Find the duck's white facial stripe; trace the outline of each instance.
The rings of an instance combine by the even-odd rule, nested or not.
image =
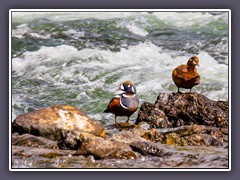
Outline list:
[[[132,86],[132,92],[136,93],[135,90],[134,86]]]
[[[123,90],[124,90],[124,88],[123,84],[121,84],[120,89]]]

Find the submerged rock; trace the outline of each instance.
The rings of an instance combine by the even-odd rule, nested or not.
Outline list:
[[[17,116],[12,125],[12,133],[17,132],[21,135],[21,134],[28,133],[33,135],[45,137],[53,141],[57,141],[60,148],[64,148],[77,149],[81,143],[80,134],[83,132],[87,132],[98,136],[105,137],[105,127],[90,118],[75,107],[67,105],[54,105],[56,106],[41,109]]]

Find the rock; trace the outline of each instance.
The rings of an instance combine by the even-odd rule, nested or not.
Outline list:
[[[162,133],[158,132],[157,130],[153,128],[149,130],[141,129],[142,128],[137,128],[133,130],[132,129],[131,133],[135,134],[145,139],[155,143],[160,142],[158,143],[163,143],[164,141],[164,135],[163,137]]]
[[[130,130],[134,128],[134,125],[130,124],[132,123],[126,122],[118,122],[120,123],[111,124],[107,125],[106,128],[106,129],[110,131],[115,130],[119,131],[124,130]]]
[[[150,130],[151,128],[151,126],[146,122],[141,122],[139,123],[134,127],[146,130]]]
[[[209,99],[203,95],[196,93],[183,93],[185,94],[177,93],[160,93],[155,104],[147,103],[143,103],[140,109],[139,114],[137,118],[136,123],[137,124],[141,122],[147,122],[153,127],[165,128],[170,127],[177,127],[185,125],[189,125],[193,124],[202,125],[214,126],[220,128],[226,129],[228,126],[228,103],[223,101],[214,101]]]
[[[221,139],[227,138],[226,137],[227,135],[222,132],[221,129],[212,126],[198,125],[185,125],[187,126],[182,126],[174,128],[160,129],[156,130],[163,135],[165,135],[171,133],[176,133],[182,136],[186,136],[194,134],[209,134]]]
[[[215,137],[210,135],[204,134],[202,134],[200,135],[203,141],[204,145],[209,146],[215,146],[224,147],[225,145],[222,141]]]
[[[16,135],[16,133],[14,133],[12,137],[12,145],[17,146],[35,147],[39,148],[54,149],[58,149],[57,142],[55,141],[50,140],[46,138],[41,137],[32,135],[30,134]]]
[[[226,137],[225,136],[218,128],[209,126],[197,125],[192,125],[190,126],[183,126],[175,128],[173,128],[163,131],[159,131],[163,133],[161,133],[164,137],[165,142],[163,140],[163,143],[170,145],[175,145],[184,146],[188,145],[193,146],[198,146],[202,145],[209,146],[224,146],[224,142]]]
[[[120,122],[118,123],[106,125],[106,138],[108,138],[115,134],[116,134],[122,131],[130,131],[134,129],[135,127],[136,126],[131,123],[125,122]]]
[[[12,125],[12,133],[17,132],[21,135],[21,134],[28,133],[33,135],[45,137],[51,140],[58,142],[58,146],[63,149],[65,148],[70,149],[77,149],[81,143],[80,134],[83,132],[87,132],[99,136],[104,137],[106,131],[104,126],[93,120],[87,116],[75,107],[67,105],[55,105],[55,106],[33,111],[29,113],[24,114],[17,116]]]
[[[30,147],[12,146],[12,167],[15,168],[92,168],[158,168],[156,169],[163,168],[228,168],[228,158],[229,154],[228,147],[215,147],[211,146],[207,147],[203,146],[202,145],[200,149],[198,146],[173,146],[164,144],[147,142],[140,142],[142,141],[130,144],[132,150],[139,158],[135,160],[116,159],[109,159],[97,160],[91,155],[85,157],[80,155],[73,155],[77,152],[74,150],[64,150],[58,149],[58,150],[38,148]],[[95,136],[90,134],[93,137],[100,138]],[[92,138],[88,137],[86,140]]]
[[[188,146],[186,145],[194,146],[198,146],[202,145],[207,146],[224,146],[227,142],[228,144],[228,136],[221,131],[221,129],[214,127],[210,126],[198,125],[189,125],[185,126],[182,126],[174,128],[159,129],[155,129],[153,128],[149,130],[142,129],[140,128],[136,128],[130,132],[133,134],[135,134],[151,142],[171,145],[178,146]]]
[[[60,156],[65,156],[72,155],[77,151],[69,150],[51,149],[40,148],[26,147],[16,146],[12,146],[12,156],[25,157],[36,157],[38,156],[48,158],[52,158]]]
[[[136,155],[132,150],[129,145],[123,142],[117,141],[113,139],[108,139],[106,140],[100,137],[95,136],[87,133],[81,133],[81,137],[83,142],[81,145],[79,149],[75,154],[76,155],[82,155],[86,156],[93,155],[96,160],[101,159],[137,159]]]
[[[143,103],[139,111],[137,119],[135,123],[135,124],[139,124],[141,122],[147,122],[150,126],[152,128],[164,128],[171,127],[171,123],[172,122],[168,121],[168,118],[163,111],[158,108],[154,107],[156,106],[150,103],[146,102],[144,103]]]
[[[143,138],[155,143],[159,142],[162,143],[163,143],[163,140],[164,136],[155,129],[154,128],[152,129],[151,130],[144,133],[141,137],[143,137]]]
[[[170,156],[171,154],[170,152],[166,152],[164,149],[160,148],[156,145],[152,143],[146,142],[134,142],[129,146],[131,146],[133,150],[138,152],[142,154],[143,155],[149,155],[162,157],[165,156]]]
[[[143,138],[136,134],[131,133],[133,132],[125,131],[125,130],[118,133],[113,134],[109,139],[113,141],[124,142],[122,143],[130,144],[134,142],[140,142],[138,141],[144,142],[147,140]]]
[[[168,145],[173,145],[177,146],[178,145],[182,146],[186,146],[187,144],[185,139],[181,138],[178,134],[174,133],[170,133],[166,135],[165,138],[165,143]]]

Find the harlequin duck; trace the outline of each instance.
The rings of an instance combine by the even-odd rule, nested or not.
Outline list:
[[[124,92],[120,94],[113,97],[109,103],[107,107],[103,112],[106,113],[113,113],[115,116],[115,123],[117,123],[117,116],[127,116],[128,118],[126,122],[129,122],[129,118],[138,108],[139,104],[139,100],[136,95],[136,89],[132,82],[130,81],[126,81],[120,84],[122,85],[118,88]]]
[[[172,78],[175,84],[178,88],[178,92],[180,93],[179,88],[181,88],[190,89],[190,93],[192,88],[192,87],[199,84],[200,82],[200,76],[197,72],[197,68],[194,66],[199,66],[199,61],[198,57],[194,56],[188,60],[187,65],[181,65],[175,68],[172,73]]]

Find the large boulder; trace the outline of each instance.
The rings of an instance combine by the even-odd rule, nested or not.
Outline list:
[[[203,95],[196,93],[161,93],[158,97],[156,102],[153,104],[148,103],[144,103],[140,109],[138,117],[136,121],[137,124],[144,121],[151,124],[151,126],[158,127],[177,127],[185,125],[189,125],[193,124],[202,125],[212,126],[220,128],[228,128],[228,102],[222,101],[214,101],[209,99]]]
[[[12,133],[17,132],[21,135],[21,134],[28,133],[33,135],[45,137],[51,140],[58,142],[58,146],[63,149],[67,148],[68,149],[76,149],[80,146],[81,142],[80,133],[85,132],[90,133],[97,136],[104,137],[106,131],[104,126],[97,122],[93,120],[83,113],[80,110],[73,106],[65,105],[54,105],[56,106],[41,109],[17,116],[12,125]]]

